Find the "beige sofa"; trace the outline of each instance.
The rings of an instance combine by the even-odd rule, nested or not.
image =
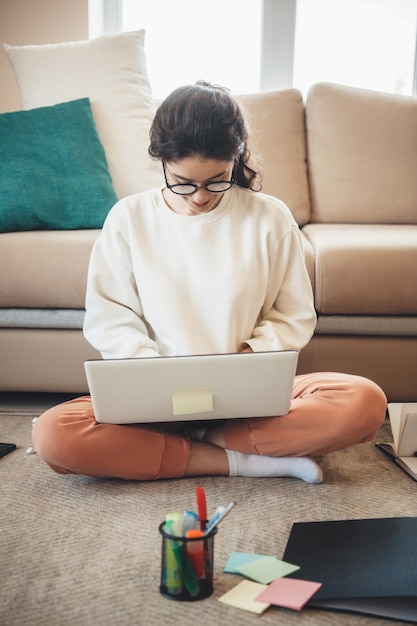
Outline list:
[[[417,99],[391,95],[324,83],[312,86],[305,103],[300,92],[294,89],[238,97],[247,112],[252,132],[252,152],[262,158],[263,191],[282,198],[289,206],[303,233],[308,266],[314,290],[318,321],[314,337],[300,355],[298,371],[337,370],[367,376],[380,384],[391,401],[417,400]],[[80,393],[87,391],[83,362],[98,355],[83,338],[82,327],[87,267],[91,248],[100,231],[94,230],[13,232],[0,234],[0,391],[44,391]]]

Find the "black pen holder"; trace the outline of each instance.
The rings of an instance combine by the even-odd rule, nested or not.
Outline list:
[[[162,537],[161,574],[160,593],[167,598],[179,601],[192,601],[201,600],[210,596],[213,592],[213,573],[214,537],[217,532],[217,527],[213,528],[207,536],[197,538],[177,537],[167,533],[164,528],[165,522],[159,525],[159,531]]]

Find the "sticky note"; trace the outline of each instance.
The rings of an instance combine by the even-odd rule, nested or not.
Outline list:
[[[225,604],[251,612],[258,614],[263,613],[270,605],[264,602],[260,602],[254,599],[267,588],[266,586],[252,581],[244,580],[236,586],[217,599]]]
[[[301,610],[304,606],[323,584],[299,579],[284,578],[280,578],[275,580],[260,593],[256,600],[274,605],[296,610]]]
[[[231,553],[229,558],[224,569],[224,573],[235,574],[241,574],[236,568],[242,565],[245,565],[265,556],[260,554],[247,553],[235,551]]]
[[[172,399],[173,415],[181,415],[198,413],[209,412],[213,411],[213,398],[212,389],[206,388],[201,388],[197,389],[180,389],[172,391]]]
[[[249,563],[236,567],[237,572],[255,581],[263,584],[267,584],[276,579],[287,575],[299,569],[299,566],[282,561],[270,556],[265,556],[250,563]]]

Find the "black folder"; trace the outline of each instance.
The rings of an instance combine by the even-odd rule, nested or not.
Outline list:
[[[293,524],[283,559],[301,567],[290,577],[320,582],[322,586],[309,602],[307,606],[366,614],[396,620],[417,623],[417,518],[399,518],[369,519],[297,523]]]

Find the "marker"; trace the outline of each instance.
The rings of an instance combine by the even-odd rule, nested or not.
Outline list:
[[[166,538],[164,539],[165,551],[165,564],[164,581],[166,585],[168,593],[171,595],[180,595],[182,592],[182,579],[181,575],[174,552],[174,541]],[[174,520],[167,520],[164,525],[164,532],[170,535],[174,535]]]
[[[178,537],[178,541],[171,539],[166,539],[166,543],[170,545],[169,552],[173,554],[175,563],[170,562],[172,566],[171,577],[167,566],[167,587],[169,588],[169,583],[174,583],[172,587],[174,591],[173,595],[177,595],[182,592],[184,587],[192,597],[197,596],[200,590],[199,584],[191,563],[186,557],[184,541],[180,541],[183,535],[182,526],[182,516],[179,512],[166,515],[165,529],[168,534]],[[177,590],[177,581],[179,581],[180,591]]]
[[[173,524],[172,528],[173,532],[168,534],[172,534],[178,537],[181,537],[183,533],[182,530],[182,516],[180,513],[174,512],[175,513],[170,513],[166,515],[165,520],[166,518],[166,522],[173,522]]]
[[[235,505],[236,503],[235,501],[231,501],[226,507],[219,506],[209,521],[204,532],[204,536],[207,536],[210,532],[214,528],[219,524]]]
[[[191,511],[184,511],[182,518],[182,532],[185,537],[188,530],[193,530],[199,528],[199,520],[198,516],[195,512]]]
[[[198,579],[204,578],[205,571],[204,570],[204,541],[190,541],[186,543],[186,550],[188,558],[192,565],[195,574]],[[192,539],[196,539],[203,536],[203,531],[196,529],[192,530],[188,530],[186,533],[186,537]]]

